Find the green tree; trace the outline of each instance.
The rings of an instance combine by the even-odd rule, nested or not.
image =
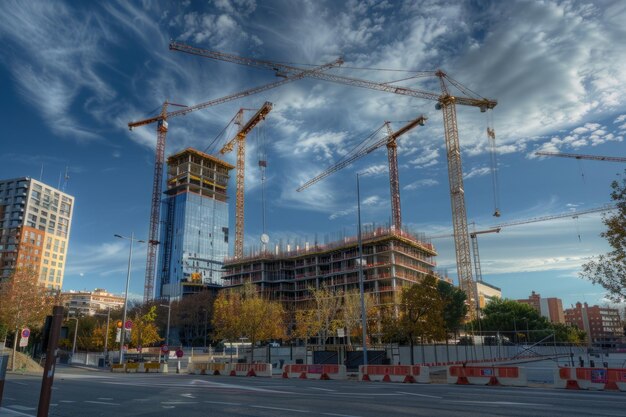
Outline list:
[[[443,316],[445,306],[438,290],[437,278],[430,276],[411,286],[403,288],[397,317],[387,312],[384,324],[386,339],[395,339],[399,341],[408,341],[410,345],[411,359],[411,364],[414,364],[414,344],[419,343],[424,343],[435,340],[442,340],[445,336],[445,326]]]
[[[129,316],[132,317],[132,324],[131,337],[129,343],[129,347],[149,346],[157,343],[163,340],[159,334],[159,330],[155,324],[155,322],[157,315],[157,305],[141,305],[134,308]]]
[[[606,239],[613,250],[605,254],[600,255],[595,259],[583,265],[580,276],[602,286],[607,290],[609,298],[618,303],[626,301],[626,178],[622,176],[621,181],[616,180],[611,183],[611,199],[615,202],[617,209],[613,214],[604,216],[603,222],[608,229],[600,234]]]
[[[340,326],[345,326],[348,345],[352,346],[351,338],[354,333],[360,333],[362,329],[361,306],[361,300],[359,288],[355,288],[355,289],[345,292],[343,296],[343,301],[339,318]],[[365,306],[366,321],[368,322],[373,318],[375,311],[375,302],[371,294],[365,294],[364,302]]]
[[[213,306],[215,299],[214,295],[209,291],[204,291],[184,297],[180,300],[172,303],[171,320],[171,326],[179,328],[179,335],[184,344],[195,346],[204,345],[204,342],[210,340],[209,335],[213,330],[211,325],[213,313]],[[160,328],[164,322],[166,327],[166,314],[161,314],[159,317]]]
[[[444,305],[443,316],[445,331],[448,337],[446,337],[446,344],[450,334],[455,335],[461,327],[468,311],[468,307],[466,303],[467,297],[465,292],[451,284],[440,279],[437,284],[437,288]]]
[[[317,311],[313,309],[300,309],[295,311],[295,327],[292,336],[304,340],[305,346],[305,351],[307,348],[308,340],[319,333],[321,329],[321,323]]]

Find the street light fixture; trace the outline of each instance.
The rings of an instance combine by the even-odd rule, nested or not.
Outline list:
[[[110,320],[110,315],[111,307],[107,305],[107,311],[106,315],[107,317],[105,334],[104,339],[104,351],[105,365],[108,360],[108,339]],[[96,313],[94,314],[104,316],[104,313]]]
[[[166,339],[165,344],[168,348],[169,350],[169,338],[170,328],[171,308],[171,299],[170,299],[167,305],[163,304],[160,304],[161,307],[165,307],[168,308],[167,326],[166,329]],[[167,362],[167,360],[164,361]]]
[[[123,313],[122,328],[120,340],[120,345],[119,364],[123,364],[123,349],[125,341],[125,329],[127,310],[128,295],[130,278],[133,246],[133,242],[144,243],[146,241],[142,240],[135,239],[133,231],[131,232],[131,236],[127,237],[117,234],[114,235],[114,237],[129,240],[130,244],[128,264],[126,284],[126,288],[125,292]]]
[[[364,293],[363,256],[362,234],[361,229],[361,218],[360,195],[359,172],[356,176],[357,182],[357,202],[358,224],[358,243],[359,259],[358,257],[359,265],[358,271],[359,281],[359,286],[361,309],[362,330],[363,360],[364,367],[368,365],[367,352],[367,344],[366,337],[367,333],[366,322],[365,296]]]

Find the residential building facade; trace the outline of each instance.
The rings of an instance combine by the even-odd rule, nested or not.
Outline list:
[[[212,287],[220,286],[223,262],[228,253],[229,241],[229,225],[227,188],[229,177],[229,171],[235,167],[208,154],[190,148],[169,157],[167,161],[167,189],[163,198],[156,290],[156,298],[174,299]]]
[[[590,306],[586,303],[582,304],[578,301],[574,307],[565,310],[565,320],[567,324],[574,325],[583,330],[587,333],[589,345],[605,347],[612,347],[618,344],[624,337],[624,331],[618,309],[608,307],[594,306]]]
[[[0,279],[8,279],[16,268],[31,267],[38,273],[40,283],[52,290],[60,290],[63,283],[74,204],[74,197],[61,191],[29,177],[22,177],[8,180],[0,180]]]
[[[325,287],[335,290],[348,291],[359,288],[359,252],[357,238],[352,237],[323,245],[306,245],[302,248],[282,250],[277,247],[274,252],[264,251],[241,258],[227,259],[224,264],[225,271],[223,278],[226,287],[239,287],[250,281],[268,298],[281,301],[290,310],[305,307],[312,299],[309,289]],[[420,241],[417,237],[406,232],[389,228],[378,228],[366,231],[362,234],[364,291],[372,295],[378,305],[392,305],[398,303],[401,289],[419,281],[427,276],[435,276],[434,270],[436,253],[432,244]]]
[[[561,299],[552,297],[550,298],[543,298],[533,290],[531,294],[527,299],[519,299],[517,302],[526,304],[532,307],[541,315],[547,318],[552,323],[566,323],[562,301]]]
[[[484,281],[477,281],[475,284],[475,289],[478,296],[478,305],[481,310],[484,309],[487,304],[493,300],[502,298],[502,293],[501,289]]]
[[[61,293],[62,304],[74,315],[91,315],[111,309],[123,308],[125,296],[111,294],[104,289],[96,289],[93,291],[70,291]]]

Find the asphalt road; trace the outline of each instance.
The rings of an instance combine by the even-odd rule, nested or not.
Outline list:
[[[524,388],[465,386],[438,384],[411,384],[346,381],[325,381],[273,378],[248,378],[242,377],[163,374],[116,374],[72,368],[58,368],[54,383],[50,416],[77,417],[116,416],[236,417],[245,416],[264,417],[323,416],[340,417],[469,416],[623,416],[626,393],[591,391],[573,391],[539,388]],[[9,374],[6,381],[0,417],[36,416],[41,377]]]

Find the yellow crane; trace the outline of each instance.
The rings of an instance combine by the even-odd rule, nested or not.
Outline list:
[[[128,122],[129,130],[157,122],[157,135],[154,172],[153,179],[153,190],[151,200],[151,208],[144,290],[144,302],[152,300],[154,296],[154,281],[156,266],[156,261],[159,242],[159,228],[163,172],[163,166],[165,162],[165,156],[166,138],[168,130],[168,120],[174,117],[186,115],[194,111],[203,109],[276,88],[285,84],[305,77],[310,73],[327,70],[344,62],[340,59],[334,61],[309,70],[305,70],[288,76],[281,80],[249,89],[226,96],[191,106],[187,106],[164,102],[161,111],[158,115],[142,120]],[[168,105],[175,105],[183,108],[168,113]]]
[[[591,155],[579,154],[563,153],[553,152],[539,151],[534,154],[540,156],[546,156],[559,157],[579,159],[594,160],[612,162],[626,162],[626,158],[622,157]]]
[[[419,116],[395,132],[393,132],[390,126],[390,122],[385,122],[384,125],[387,129],[388,135],[373,144],[350,155],[346,155],[343,160],[325,170],[299,187],[296,191],[301,191],[318,182],[335,172],[343,168],[348,166],[361,157],[366,155],[383,146],[386,145],[388,152],[388,157],[390,184],[390,188],[392,215],[392,226],[399,231],[402,226],[399,184],[397,157],[397,145],[396,140],[401,136],[418,125],[423,126],[427,118],[423,116]]]
[[[305,75],[308,77],[352,86],[436,101],[436,108],[442,111],[443,117],[445,142],[447,155],[449,183],[453,223],[456,261],[460,287],[467,293],[471,319],[476,317],[476,297],[472,275],[469,234],[468,230],[459,139],[456,111],[456,104],[478,107],[482,113],[492,109],[497,105],[497,101],[479,96],[441,70],[433,71],[415,72],[416,76],[432,76],[438,78],[441,92],[435,93],[395,85],[319,72]],[[172,50],[178,51],[211,59],[269,69],[282,76],[302,72],[301,68],[271,61],[254,59],[195,47],[173,40],[168,47]],[[464,96],[452,95],[447,85],[455,86]],[[495,130],[488,126],[488,138],[495,138]],[[500,214],[496,206],[496,215]]]
[[[244,199],[245,177],[245,141],[248,134],[257,124],[263,120],[272,109],[272,103],[266,101],[263,106],[243,125],[243,115],[244,109],[240,109],[236,116],[235,123],[241,127],[234,138],[224,145],[220,152],[221,154],[225,154],[231,151],[237,144],[236,177],[236,206],[235,239],[234,254],[235,258],[239,258],[243,257],[244,228]]]

